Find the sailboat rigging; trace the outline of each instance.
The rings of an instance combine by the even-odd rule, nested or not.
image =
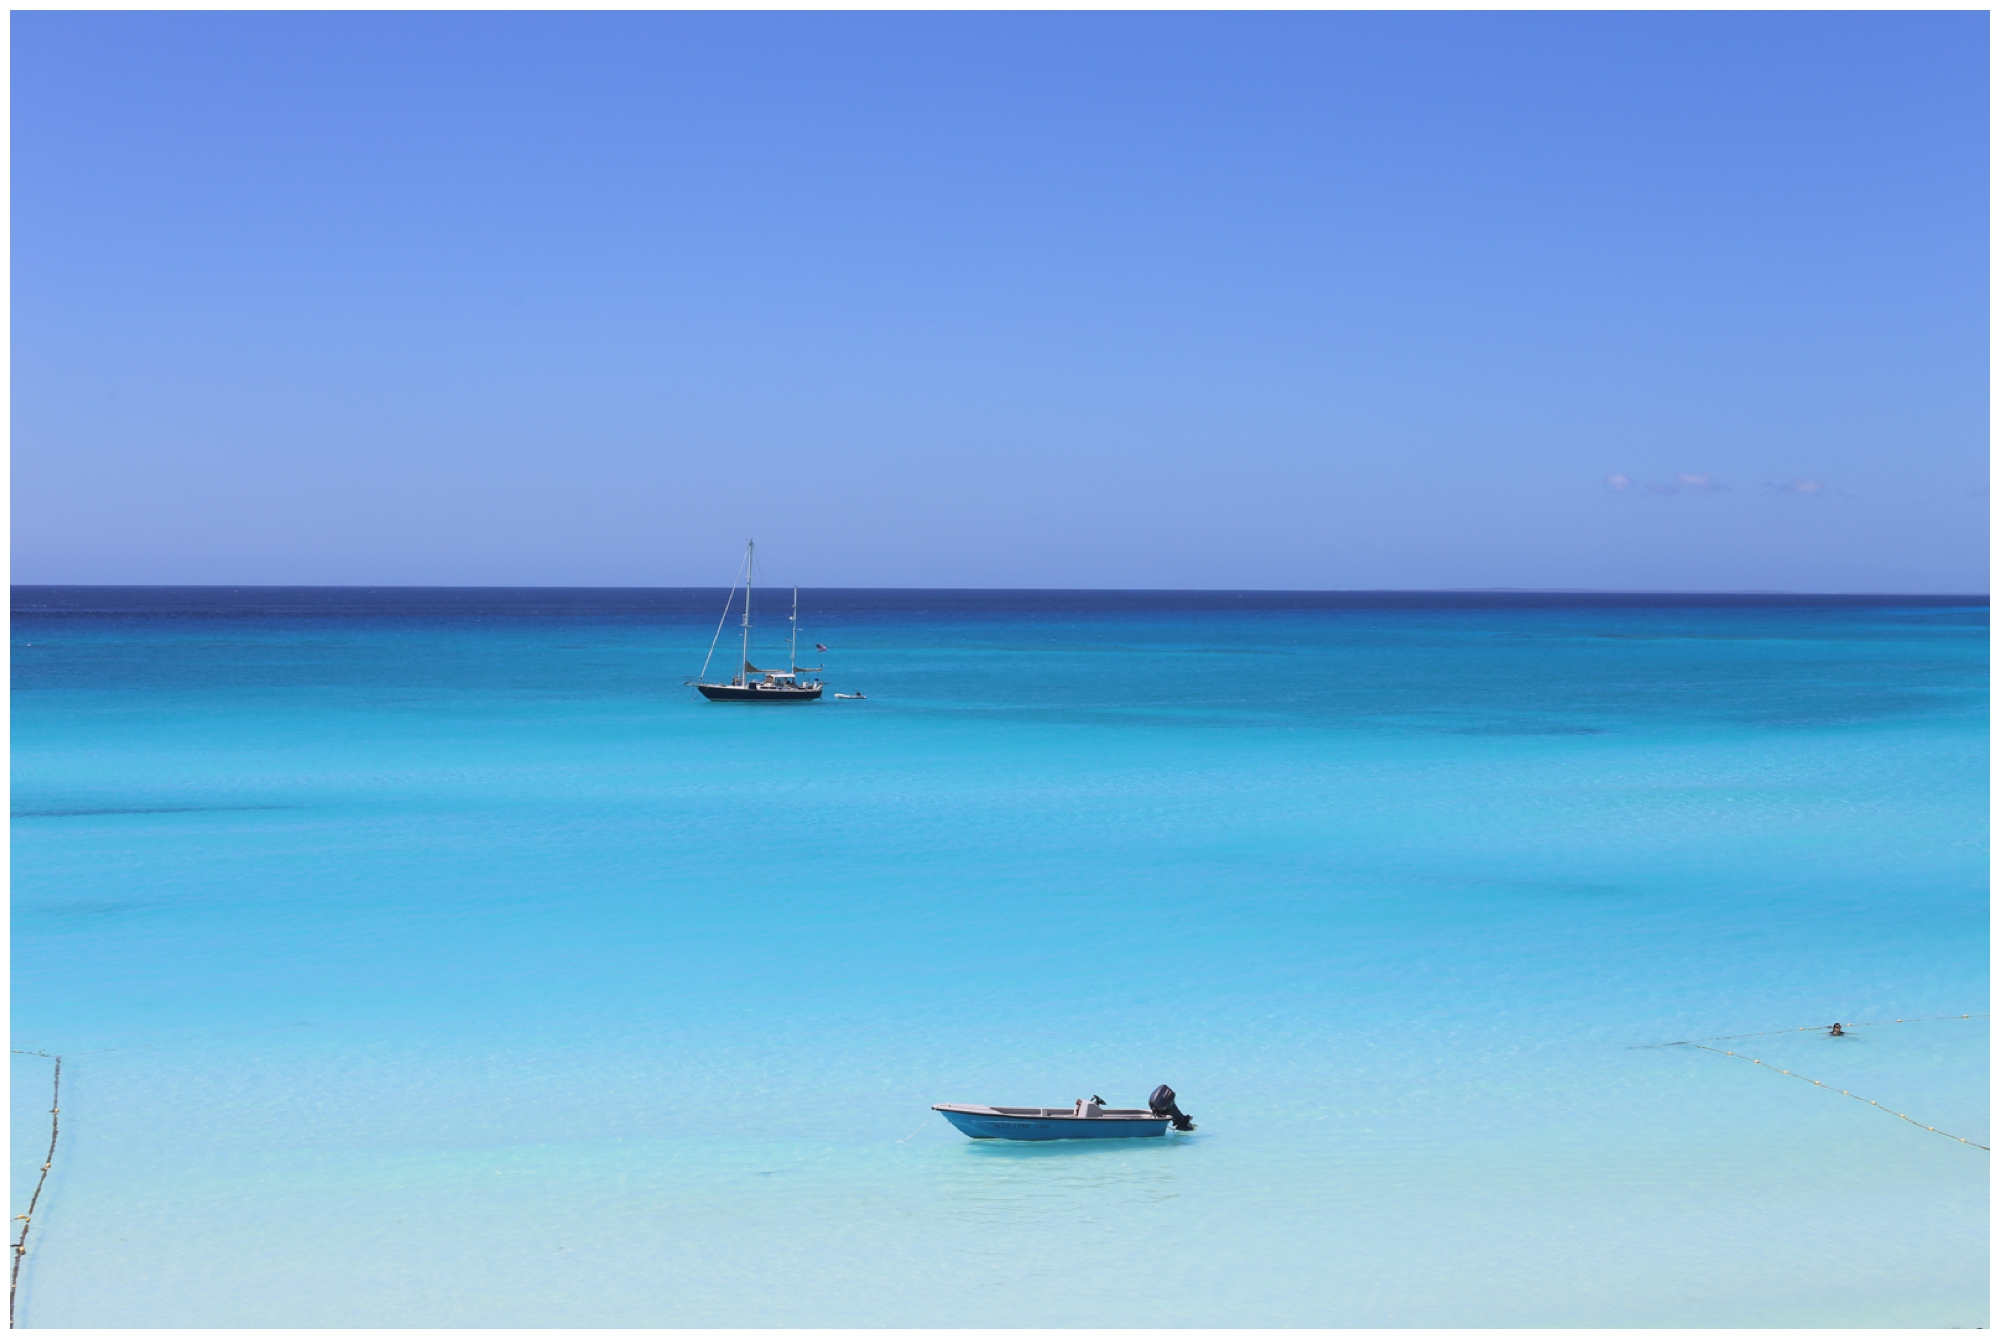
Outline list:
[[[741,651],[739,671],[726,683],[707,681],[708,669],[736,591],[733,585],[707,659],[694,685],[709,701],[799,702],[819,700],[824,690],[823,682],[799,676],[819,672],[823,667],[801,667],[797,665],[798,615],[798,588],[793,588],[789,666],[785,671],[756,667],[751,661],[752,598],[755,570],[755,540],[748,543],[744,563],[744,605],[741,621]]]

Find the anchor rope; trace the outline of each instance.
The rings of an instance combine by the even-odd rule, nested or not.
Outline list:
[[[1879,1103],[1844,1090],[1837,1090],[1822,1082],[1755,1058],[1697,1043],[1682,1043],[1718,1055],[1746,1060],[1751,1063],[1800,1080],[1867,1104],[1921,1128],[1990,1153],[1991,1148],[1927,1125],[1907,1115],[1884,1107]]]
[[[1655,1049],[1693,1045],[1703,1042],[1745,1039],[1764,1036],[1787,1035],[1804,1032],[1827,1031],[1836,1026],[1846,1030],[1855,1028],[1935,1021],[1957,1021],[1975,1018],[1988,1018],[1991,1014],[1962,1014],[1911,1019],[1877,1020],[1872,1022],[1838,1023],[1752,1033],[1634,1046],[1625,1049]]]
[[[927,1114],[922,1123],[908,1135],[896,1141],[899,1144],[906,1142],[927,1127],[930,1117],[936,1113],[932,1112]]]
[[[12,1053],[40,1055],[54,1060],[51,1115],[51,1136],[48,1151],[26,1213],[16,1217],[23,1224],[19,1236],[12,1242],[13,1256],[10,1279],[9,1310],[9,1328],[15,1325],[15,1305],[22,1260],[33,1217],[53,1161],[59,1130],[61,1055],[50,1056],[45,1052],[16,1051]]]

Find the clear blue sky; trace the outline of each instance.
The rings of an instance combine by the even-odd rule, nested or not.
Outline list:
[[[1537,587],[1984,591],[1987,571],[1987,18],[1986,14],[558,15],[26,13],[13,14],[13,578],[20,582],[721,584],[752,534],[777,578],[812,585],[1191,587]]]

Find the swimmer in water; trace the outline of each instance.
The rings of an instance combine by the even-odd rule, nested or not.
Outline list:
[[[1844,1032],[1841,1024],[1837,1022],[1830,1027],[1829,1036],[1834,1037],[1840,1037],[1848,1035]]]

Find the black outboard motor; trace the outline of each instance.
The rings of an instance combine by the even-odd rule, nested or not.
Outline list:
[[[1149,1099],[1149,1109],[1156,1116],[1170,1116],[1174,1129],[1181,1131],[1192,1131],[1195,1127],[1194,1122],[1176,1106],[1176,1093],[1164,1083],[1153,1091]]]

